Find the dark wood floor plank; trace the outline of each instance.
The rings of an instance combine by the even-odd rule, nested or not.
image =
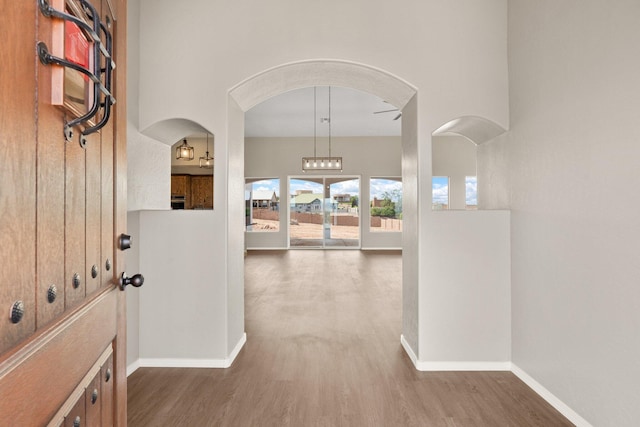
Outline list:
[[[392,252],[332,251],[287,251],[251,252],[245,262],[245,290],[247,343],[230,369],[179,369],[141,368],[129,377],[129,425],[137,427],[154,426],[435,426],[451,427],[470,426],[571,426],[568,421],[510,372],[418,372],[399,344],[401,329],[401,254]]]

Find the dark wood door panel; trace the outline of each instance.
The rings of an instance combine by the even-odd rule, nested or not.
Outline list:
[[[101,390],[102,426],[114,426],[114,371],[113,356],[112,354],[102,367],[101,370]]]
[[[85,158],[86,162],[85,173],[85,181],[86,185],[85,189],[86,253],[85,275],[86,279],[86,295],[90,295],[100,287],[102,266],[101,257],[101,239],[102,235],[101,224],[101,212],[102,208],[101,187],[101,135],[97,133],[88,136],[85,151]]]
[[[66,143],[65,190],[66,197],[65,203],[65,305],[67,309],[79,303],[84,299],[86,292],[85,257],[86,253],[85,244],[85,208],[85,194],[86,190],[85,179],[86,151],[76,142]]]
[[[126,232],[126,110],[125,82],[126,70],[126,13],[115,23],[112,14],[109,20],[114,38],[114,59],[118,67],[112,91],[119,103],[113,108],[111,122],[98,133],[88,136],[85,149],[78,142],[82,127],[75,127],[73,140],[65,141],[63,130],[65,122],[74,118],[74,113],[53,104],[62,98],[63,84],[53,84],[53,75],[62,76],[63,67],[41,64],[36,53],[36,43],[42,41],[50,47],[54,45],[52,28],[65,28],[61,20],[40,14],[37,1],[23,2],[1,0],[4,21],[0,27],[0,57],[11,59],[4,62],[0,84],[0,210],[4,215],[0,228],[0,254],[3,264],[0,276],[0,322],[0,423],[9,422],[13,425],[45,425],[55,416],[56,423],[73,425],[76,416],[81,415],[82,425],[126,426],[125,294],[114,285],[116,275],[123,270],[123,254],[117,249],[116,236]],[[126,9],[126,0],[91,0],[107,25],[106,15]],[[23,317],[12,322],[8,315],[17,300],[23,312]],[[95,372],[96,360],[104,361],[106,349],[113,352],[105,367]],[[49,4],[61,10],[73,0],[50,0]],[[94,389],[99,389],[99,399],[91,403]],[[65,37],[60,32],[58,42]]]
[[[114,76],[114,88],[118,101],[113,112],[114,152],[114,238],[127,230],[127,142],[126,133],[127,125],[126,102],[126,26],[126,14],[127,0],[112,0],[117,10],[121,12],[113,24],[113,32],[116,36],[114,44],[114,53],[117,63],[118,71]],[[126,365],[126,292],[120,292],[118,296],[117,312],[118,326],[118,339],[114,344],[114,376],[113,381],[114,393],[113,408],[114,426],[127,426],[127,388]],[[124,255],[122,251],[116,250],[115,263],[115,274],[125,271]]]
[[[74,406],[71,410],[66,416],[64,422],[64,427],[78,427],[91,425],[86,423],[85,417],[86,411],[86,404],[84,396],[80,396]]]
[[[114,283],[115,274],[114,263],[115,238],[114,219],[114,192],[113,159],[114,154],[113,145],[113,136],[112,125],[108,124],[102,131],[101,156],[102,161],[101,174],[101,263],[102,272],[101,281],[101,286],[108,286]]]
[[[36,87],[35,79],[21,76],[35,74],[35,62],[32,54],[35,43],[35,2],[3,2],[2,21],[0,28],[0,58],[7,59],[2,61],[2,76],[0,80],[0,210],[2,217],[0,224],[0,258],[3,264],[0,273],[0,352],[5,351],[34,332],[36,316],[35,290],[35,258],[36,158],[35,95]],[[9,317],[13,304],[21,300],[24,314],[19,323],[13,323]]]
[[[0,362],[0,414],[10,414],[15,421],[13,425],[28,426],[44,425],[49,422],[61,406],[116,336],[117,321],[114,315],[119,291],[114,287],[100,294],[92,301],[76,310],[69,316],[64,318],[49,330],[6,360]]]
[[[114,134],[113,129],[114,123],[112,119],[102,130],[100,134],[101,140],[100,144],[101,154],[101,187],[100,191],[101,197],[101,265],[102,272],[101,281],[101,286],[108,286],[114,282],[115,275],[114,264],[115,235],[114,222]],[[102,20],[113,28],[114,19],[110,6],[106,0],[102,0]],[[120,106],[114,106],[115,109]]]
[[[85,390],[86,423],[82,425],[89,426],[101,426],[101,412],[102,408],[101,405],[102,401],[101,396],[101,372],[98,372],[91,382],[88,385]]]
[[[50,94],[53,68],[42,64],[38,61],[37,68],[38,100],[37,126],[38,130],[37,159],[37,223],[37,327],[41,328],[63,312],[65,304],[64,256],[65,240],[64,228],[65,224],[65,139],[61,130],[64,123],[63,113],[60,109],[52,105],[49,98],[43,94]],[[52,45],[52,19],[39,19],[37,40]],[[55,292],[55,297],[51,296]]]

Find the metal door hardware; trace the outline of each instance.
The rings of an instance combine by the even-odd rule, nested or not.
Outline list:
[[[47,291],[47,300],[49,303],[53,303],[56,299],[57,295],[57,288],[54,284],[50,285]]]
[[[112,37],[110,31],[110,21],[103,23],[94,6],[86,0],[78,0],[88,20],[54,8],[45,0],[38,0],[40,11],[45,17],[60,19],[75,24],[87,34],[94,46],[91,70],[68,60],[50,54],[47,45],[41,41],[37,43],[37,54],[42,64],[47,65],[54,64],[69,68],[81,73],[93,83],[93,90],[92,103],[85,114],[65,123],[64,128],[65,139],[70,140],[73,135],[72,127],[79,125],[84,127],[81,133],[80,144],[83,148],[86,144],[86,136],[98,131],[109,121],[111,107],[116,101],[111,93],[112,73],[116,66],[112,58]],[[91,126],[90,120],[97,116],[102,109],[102,116],[96,124]],[[101,68],[101,57],[104,57],[105,69]]]
[[[120,250],[126,250],[131,248],[132,240],[131,236],[124,233],[120,235],[119,240],[119,246]]]
[[[13,305],[12,307],[11,314],[10,318],[12,323],[16,324],[20,322],[22,319],[24,315],[25,309],[23,301],[16,301]]]
[[[144,281],[144,277],[140,274],[136,274],[129,278],[125,272],[123,272],[119,280],[120,289],[124,291],[126,286],[131,285],[135,287],[139,287],[143,285]]]

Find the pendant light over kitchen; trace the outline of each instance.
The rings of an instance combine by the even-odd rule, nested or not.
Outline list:
[[[194,159],[194,149],[193,147],[188,145],[186,137],[184,140],[183,138],[183,143],[176,148],[176,159],[181,160],[190,161]]]
[[[214,165],[214,157],[210,156],[209,152],[208,143],[208,139],[209,135],[207,132],[206,139],[206,154],[204,157],[200,157],[199,160],[199,167],[202,168],[212,169]]]

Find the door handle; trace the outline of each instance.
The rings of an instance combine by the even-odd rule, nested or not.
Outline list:
[[[135,287],[139,287],[143,285],[144,281],[144,277],[140,274],[136,274],[131,277],[128,277],[126,272],[122,272],[119,282],[120,289],[124,291],[126,286],[131,285]]]

